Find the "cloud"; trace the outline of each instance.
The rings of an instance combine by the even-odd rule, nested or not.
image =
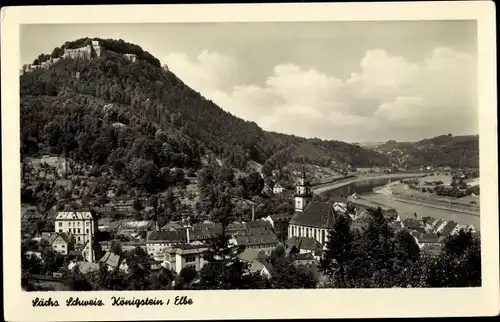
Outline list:
[[[235,115],[257,123],[265,129],[303,136],[352,141],[411,140],[443,134],[448,132],[457,134],[477,132],[477,88],[476,61],[474,56],[446,48],[436,48],[425,60],[414,62],[402,57],[393,55],[382,49],[367,50],[359,63],[359,70],[353,72],[345,79],[326,74],[315,68],[308,68],[292,63],[282,63],[274,67],[263,84],[238,84],[238,61],[232,57],[215,52],[203,51],[193,60],[181,53],[173,53],[165,57],[165,61],[173,72],[200,93]]]

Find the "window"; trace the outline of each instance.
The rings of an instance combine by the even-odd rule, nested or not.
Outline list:
[[[79,235],[77,238],[78,242],[82,241],[81,240],[81,237]]]
[[[57,245],[55,244],[54,243],[53,248],[57,248]]]
[[[86,232],[87,233],[89,233],[89,229],[87,227]]]
[[[186,257],[186,262],[195,262],[196,259],[195,256],[191,255],[187,256]]]
[[[81,222],[78,222],[77,224],[79,228],[81,223]]]
[[[79,227],[78,229],[78,233],[81,233],[81,229]]]
[[[58,226],[61,227],[62,227],[62,222],[58,222]]]
[[[59,229],[60,234],[62,231],[63,233],[63,229]]]
[[[91,224],[88,222],[86,222],[86,226],[89,226]]]
[[[63,244],[62,243],[61,248],[65,248],[65,245]]]

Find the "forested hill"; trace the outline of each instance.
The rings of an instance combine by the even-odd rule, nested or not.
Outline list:
[[[203,154],[212,153],[242,169],[248,160],[252,160],[267,165],[268,170],[280,166],[284,162],[296,160],[325,165],[335,161],[356,166],[379,165],[391,165],[391,158],[380,153],[342,142],[307,139],[264,131],[255,123],[245,121],[230,114],[186,85],[155,58],[138,46],[119,40],[85,38],[66,43],[49,54],[41,54],[33,63],[49,62],[54,58],[60,58],[46,68],[37,68],[20,76],[21,104],[21,147],[23,156],[45,153],[64,154],[78,161],[90,164],[115,166],[118,170],[136,166],[137,162],[148,165],[144,169],[160,169],[164,167],[198,168]],[[91,59],[63,58],[64,49],[79,48],[92,42],[97,39],[102,49],[100,55],[93,54]],[[135,54],[138,60],[132,61],[123,54]]]
[[[374,148],[380,152],[385,153],[389,152],[396,158],[400,159],[401,163],[406,163],[410,165],[425,165],[442,166],[479,168],[479,135],[454,136],[448,134],[426,139],[416,142],[403,142],[389,141]]]

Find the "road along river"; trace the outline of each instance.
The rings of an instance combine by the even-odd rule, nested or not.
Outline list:
[[[419,218],[426,216],[431,216],[435,218],[441,218],[445,220],[452,220],[461,224],[473,225],[478,231],[480,226],[480,220],[479,211],[473,211],[469,209],[458,208],[454,209],[442,204],[436,204],[403,198],[392,195],[390,189],[387,185],[398,180],[411,177],[410,173],[403,177],[397,174],[390,175],[388,174],[381,176],[355,178],[340,182],[336,182],[329,185],[323,185],[312,188],[314,192],[326,196],[348,196],[354,193],[358,193],[362,199],[370,202],[379,204],[387,207],[396,209],[400,215],[402,220],[409,217],[414,217],[415,212]],[[417,174],[412,177],[420,176],[422,174]]]

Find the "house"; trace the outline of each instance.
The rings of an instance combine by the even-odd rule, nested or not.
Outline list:
[[[67,159],[63,157],[45,155],[40,158],[32,159],[29,162],[33,170],[38,171],[39,174],[43,173],[45,178],[54,177],[54,173],[58,177],[64,177],[64,175],[68,173],[69,163]]]
[[[178,274],[180,273],[183,268],[190,267],[197,271],[201,270],[206,263],[204,256],[208,250],[208,246],[204,244],[191,243],[189,244],[180,244],[168,246],[158,253],[157,260],[161,262],[161,266],[173,270]]]
[[[120,270],[124,272],[128,272],[128,266],[124,257],[116,254],[110,251],[109,251],[104,254],[98,262],[102,263],[107,266],[110,271],[119,269]]]
[[[154,258],[158,257],[164,250],[173,245],[187,242],[187,235],[185,231],[148,231],[146,239],[146,245],[147,253]]]
[[[431,217],[423,217],[424,228],[426,232],[431,232],[435,224],[437,223],[438,219]]]
[[[433,233],[441,233],[446,225],[448,224],[448,221],[440,219],[434,226]]]
[[[236,233],[230,241],[231,244],[241,246],[245,246],[246,249],[254,249],[263,251],[267,254],[270,254],[272,250],[274,250],[279,243],[277,236],[271,231],[263,230],[252,230],[248,231],[243,231]]]
[[[443,236],[439,236],[435,234],[423,233],[419,233],[421,234],[416,235],[416,241],[420,248],[427,245],[436,245],[440,246],[444,243],[445,237]]]
[[[401,221],[401,219],[399,213],[393,208],[391,208],[384,211],[383,214],[386,219],[391,222],[396,221]]]
[[[262,250],[256,249],[246,249],[245,251],[238,255],[239,259],[245,262],[249,265],[249,273],[258,273],[263,276],[269,278],[271,277],[272,269],[272,265],[266,261],[265,254]]]
[[[459,224],[453,221],[450,221],[446,223],[446,224],[443,228],[437,231],[441,236],[445,236],[446,237],[450,236],[452,232],[458,225]]]
[[[77,244],[84,244],[89,241],[90,236],[94,236],[94,235],[98,230],[98,221],[97,216],[94,212],[90,211],[85,211],[83,212],[59,212],[55,219],[55,232],[62,233],[62,232],[73,235],[74,239]]]
[[[318,262],[312,253],[291,253],[289,256],[293,263],[294,264],[300,266],[307,266],[315,263],[317,264]]]
[[[308,253],[312,254],[315,258],[319,258],[321,255],[323,246],[319,241],[312,237],[301,237],[293,236],[285,243],[287,246],[287,251],[286,249],[287,254],[292,254],[296,253],[301,254]]]
[[[161,231],[178,231],[184,229],[184,227],[181,223],[180,221],[171,221],[161,227]]]
[[[277,183],[273,186],[272,190],[274,194],[281,194],[284,190],[284,188],[279,182]]]
[[[423,229],[424,225],[423,225],[422,221],[412,218],[407,218],[403,220],[402,223],[403,228],[405,228],[409,230],[415,230],[419,231]]]
[[[48,244],[54,251],[59,253],[63,255],[68,255],[69,253],[72,249],[73,243],[70,237],[67,233],[61,232],[63,233],[56,233],[58,232],[50,234],[47,238],[43,238],[48,242]]]
[[[289,223],[293,215],[291,214],[274,214],[266,217],[263,219],[269,222],[273,228],[275,233],[281,241],[284,241],[288,239],[288,231]]]

